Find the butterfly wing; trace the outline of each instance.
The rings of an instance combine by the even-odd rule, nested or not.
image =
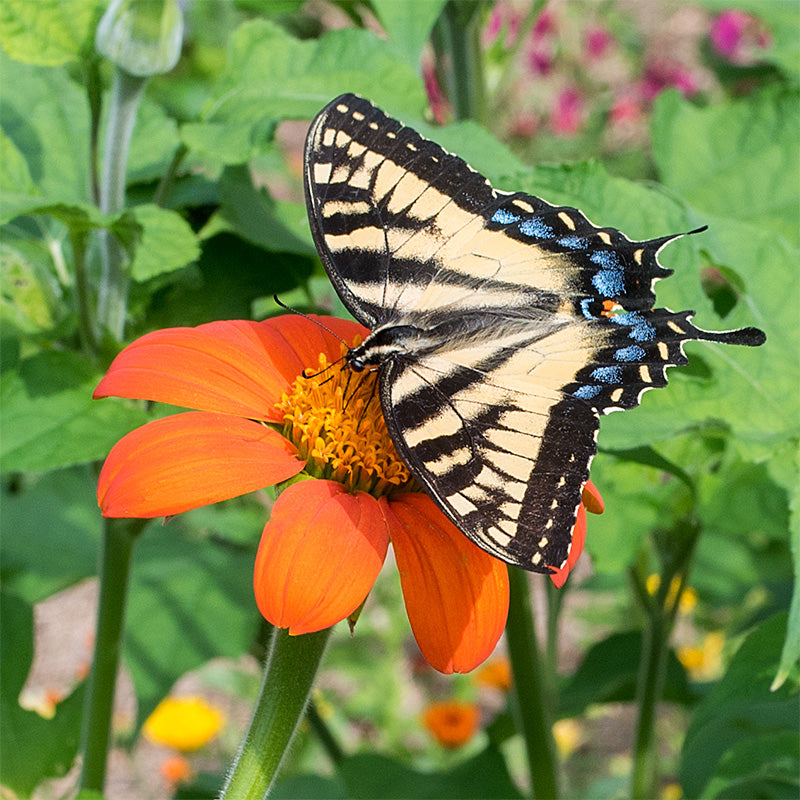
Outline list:
[[[345,305],[358,320],[371,328],[408,326],[426,332],[425,348],[398,349],[381,367],[381,402],[392,438],[411,470],[454,523],[479,546],[510,563],[543,573],[566,562],[581,492],[595,449],[599,414],[636,406],[644,390],[666,385],[666,367],[688,363],[682,345],[691,338],[750,345],[763,343],[763,333],[755,329],[712,333],[692,326],[689,313],[654,309],[653,283],[671,273],[658,263],[657,253],[672,237],[634,242],[616,229],[595,227],[579,210],[552,205],[530,194],[501,192],[461,160],[354,95],[343,95],[324,108],[310,128],[305,155],[305,186],[312,231],[325,268]]]

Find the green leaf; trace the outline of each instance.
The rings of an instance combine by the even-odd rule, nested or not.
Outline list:
[[[411,769],[387,757],[375,754],[359,754],[345,758],[338,767],[338,775],[346,784],[347,796],[356,800],[380,797],[389,800],[393,798],[408,800],[434,798],[482,798],[486,800],[493,798],[518,798],[522,797],[510,778],[503,758],[495,748],[490,747],[447,773],[435,772],[425,773]]]
[[[126,621],[124,657],[136,687],[141,722],[169,691],[178,677],[215,657],[237,657],[246,652],[254,640],[259,618],[252,591],[253,552],[193,536],[180,518],[174,518],[166,526],[159,523],[148,526],[137,544]]]
[[[27,164],[23,155],[10,138],[0,128],[0,192],[27,195],[37,194],[37,188],[31,177]]]
[[[410,66],[418,70],[422,50],[430,35],[431,31],[447,0],[406,0],[400,3],[395,0],[372,0],[372,5],[391,41]]]
[[[560,692],[561,705],[559,709],[559,717],[571,717],[582,713],[589,705],[597,703],[626,702],[635,700],[637,680],[642,649],[642,633],[637,631],[615,633],[592,646],[575,672]],[[689,687],[684,669],[671,650],[668,655],[664,697],[667,701],[690,705],[698,699]]]
[[[88,169],[89,115],[85,91],[69,77],[67,71],[63,67],[49,68],[21,64],[12,60],[0,49],[0,70],[4,83],[3,102],[0,106],[0,126],[25,159],[32,179],[43,196],[54,198],[64,202],[86,201],[89,196],[87,179]]]
[[[51,276],[42,274],[35,264],[21,250],[14,247],[9,243],[0,243],[0,279],[3,289],[0,299],[0,325],[7,325],[16,331],[29,334],[39,333],[51,329],[55,323],[58,302],[60,295],[56,293]]]
[[[4,470],[48,470],[103,458],[118,439],[149,418],[143,410],[125,403],[108,401],[92,401],[92,392],[101,377],[88,362],[73,353],[52,351],[38,354],[22,361],[16,371],[5,371],[0,396],[3,412],[0,422],[0,455]]]
[[[398,55],[387,42],[364,30],[348,29],[329,31],[315,41],[301,41],[292,37],[278,25],[266,20],[247,22],[237,30],[232,39],[226,69],[205,109],[202,122],[185,124],[182,129],[182,138],[189,148],[227,164],[244,163],[264,151],[273,138],[275,124],[280,120],[294,118],[309,119],[338,94],[347,91],[357,92],[393,109],[402,108],[416,112],[424,108],[425,98],[419,77]]]
[[[136,248],[131,268],[131,274],[134,279],[141,282],[160,274],[178,269],[195,260],[200,252],[196,236],[189,225],[177,212],[149,204],[134,207],[132,214],[142,229],[142,238]]]
[[[91,44],[96,24],[102,10],[102,3],[98,0],[16,0],[5,0],[0,6],[0,43],[11,58],[24,63],[46,66],[58,66],[78,59]]]
[[[781,686],[787,679],[791,670],[795,668],[800,660],[800,445],[795,444],[795,467],[789,474],[782,473],[789,496],[790,514],[790,544],[793,562],[794,580],[793,591],[785,639],[781,654],[779,667],[771,688],[775,689]]]
[[[101,533],[100,515],[96,500],[96,475],[87,466],[51,472],[25,480],[16,492],[4,491],[3,502],[4,534],[2,538],[2,572],[4,585],[26,601],[35,603],[96,573]]]
[[[294,253],[306,256],[316,256],[316,249],[311,238],[304,206],[297,205],[292,209],[286,203],[280,208],[265,191],[254,187],[249,171],[243,166],[226,168],[219,182],[220,198],[219,217],[229,225],[230,229],[246,240],[269,251]],[[302,229],[297,233],[284,222],[281,215],[292,211],[302,224]],[[297,226],[297,220],[292,225]]]
[[[800,737],[797,733],[800,722],[800,708],[797,701],[798,681],[797,671],[793,672],[792,680],[776,691],[769,692],[778,661],[786,623],[786,614],[781,614],[762,624],[748,636],[733,658],[725,675],[706,698],[698,705],[684,741],[680,771],[680,778],[686,797],[705,797],[706,787],[720,768],[724,773],[730,769],[730,756],[724,757],[736,747],[738,753],[748,746],[756,748],[763,737],[781,736],[791,731],[796,738],[795,753],[800,745]],[[757,774],[761,769],[751,765]]]
[[[674,91],[661,94],[655,108],[652,126],[654,155],[661,178],[666,185],[678,192],[702,215],[728,216],[781,234],[797,246],[800,240],[797,222],[800,212],[797,177],[800,172],[800,96],[797,91],[772,87],[752,96],[727,103],[698,108]]]
[[[163,108],[151,101],[145,95],[138,109],[126,170],[128,183],[157,181],[163,176],[176,150],[181,143],[177,124],[174,119],[167,115]],[[104,127],[101,127],[101,140],[105,139]]]
[[[80,718],[83,702],[84,686],[79,686],[69,697],[58,705],[54,718],[47,720],[19,705],[18,698],[31,666],[33,655],[33,607],[16,596],[4,592],[0,601],[0,624],[3,632],[0,642],[0,748],[4,754],[0,767],[0,782],[21,796],[28,796],[45,778],[61,776],[70,768],[77,752],[80,734]]]
[[[796,732],[785,731],[739,742],[729,749],[721,759],[703,794],[703,798],[783,798],[793,800],[800,794],[800,764],[797,759],[800,740]]]

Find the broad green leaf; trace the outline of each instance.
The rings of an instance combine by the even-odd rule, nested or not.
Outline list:
[[[78,749],[84,690],[83,684],[58,705],[55,715],[51,720],[44,719],[34,712],[23,709],[18,702],[19,695],[30,669],[33,657],[33,607],[16,596],[4,592],[0,604],[1,627],[3,632],[0,642],[0,747],[4,755],[0,765],[0,782],[21,796],[27,796],[46,778],[64,775],[71,766]]]
[[[231,230],[250,242],[270,251],[294,253],[307,256],[316,256],[316,250],[311,239],[304,207],[297,206],[294,213],[302,221],[303,229],[300,236],[281,219],[281,213],[291,210],[285,205],[280,210],[265,190],[254,187],[249,171],[245,167],[228,167],[219,181],[220,199],[219,216],[229,225]]]
[[[770,47],[764,49],[760,56],[761,60],[777,65],[787,76],[797,82],[800,78],[800,6],[796,3],[783,0],[738,0],[734,3],[729,0],[700,0],[700,4],[711,10],[722,12],[735,7],[753,14],[767,25],[772,41]]]
[[[656,105],[652,125],[654,155],[661,178],[666,185],[677,192],[702,215],[726,216],[779,233],[795,244],[800,244],[798,178],[800,171],[800,95],[794,90],[770,88],[758,94],[727,103],[698,108],[674,91],[661,94]]]
[[[96,475],[88,466],[55,471],[23,481],[18,491],[4,493],[2,550],[3,578],[5,587],[32,604],[96,573],[98,553],[100,548],[101,522],[96,500]]]
[[[43,276],[22,250],[15,247],[10,243],[0,243],[0,281],[4,289],[0,298],[0,325],[9,325],[19,333],[36,334],[51,329],[55,323],[57,301],[61,298],[57,293],[49,276]]]
[[[592,646],[575,672],[560,692],[559,717],[569,717],[581,714],[590,704],[633,701],[636,696],[637,679],[642,651],[642,633],[637,631],[615,633]],[[693,704],[697,699],[689,687],[684,669],[671,650],[667,660],[664,700],[687,705]]]
[[[730,762],[722,759],[733,749],[754,746],[765,737],[792,732],[796,737],[800,721],[800,707],[797,702],[798,676],[796,669],[789,681],[776,691],[770,691],[784,636],[787,615],[781,614],[762,624],[749,635],[733,658],[725,675],[706,698],[697,706],[683,745],[680,780],[687,797],[704,797],[705,788],[720,767],[723,771]],[[798,736],[795,752],[800,745]]]
[[[147,421],[149,416],[141,409],[123,402],[93,401],[90,396],[100,378],[91,365],[76,354],[52,351],[38,354],[22,361],[16,371],[4,373],[0,398],[3,410],[0,420],[0,456],[3,470],[48,470],[104,458],[115,442],[135,427]]]
[[[202,122],[185,124],[182,129],[182,138],[189,148],[229,164],[244,163],[263,151],[272,139],[275,124],[282,119],[310,119],[328,102],[342,92],[355,91],[393,109],[422,110],[425,100],[420,80],[413,69],[402,60],[388,43],[368,31],[353,29],[332,30],[315,41],[299,41],[271,21],[261,20],[243,24],[232,37],[226,69],[204,111]]]
[[[796,667],[800,659],[800,445],[795,441],[795,467],[787,476],[784,472],[785,486],[789,495],[790,516],[789,531],[794,574],[794,585],[785,638],[777,673],[772,685],[773,689],[782,685],[789,675],[791,670]]]
[[[145,96],[139,106],[126,168],[128,183],[157,181],[163,176],[180,142],[178,127],[174,119],[167,115],[163,108],[151,101]],[[104,137],[104,128],[100,136]]]
[[[136,248],[131,268],[131,274],[134,279],[141,282],[163,273],[179,269],[197,258],[200,251],[196,236],[189,225],[177,212],[150,204],[135,207],[132,211],[133,216],[142,229],[142,237]]]
[[[79,59],[82,53],[91,45],[96,24],[102,10],[101,0],[5,0],[0,6],[0,43],[11,58],[24,63],[46,66],[58,66]]]
[[[48,68],[23,64],[12,60],[0,49],[0,72],[4,80],[3,102],[0,106],[0,126],[25,159],[30,176],[42,195],[66,202],[87,200],[89,196],[87,180],[88,170],[89,114],[85,91],[69,77],[65,67]]]
[[[164,303],[149,313],[148,324],[152,327],[201,324],[214,319],[238,319],[251,317],[253,303],[256,299],[291,290],[303,283],[312,273],[314,262],[313,258],[267,251],[227,232],[222,232],[202,242],[202,251],[196,264],[176,275],[176,283],[164,292]]]
[[[199,538],[175,518],[166,525],[152,524],[145,530],[137,544],[126,621],[124,657],[136,687],[140,723],[168,692],[179,677],[214,657],[237,657],[246,652],[254,640],[259,618],[252,591],[254,553],[227,544]]]
[[[37,189],[31,177],[25,158],[10,138],[0,128],[0,191],[15,194],[32,195],[37,193]]]
[[[490,747],[448,772],[423,772],[412,769],[382,755],[365,753],[348,757],[338,765],[338,775],[344,782],[347,788],[347,796],[356,800],[367,800],[378,797],[389,800],[393,798],[406,800],[436,798],[479,798],[486,800],[503,798],[508,800],[522,797],[510,778],[503,758],[495,748]]]
[[[702,798],[782,798],[793,800],[800,795],[800,764],[798,757],[800,738],[796,732],[784,731],[740,742],[729,749],[721,759],[711,779],[703,792]]]
[[[372,0],[372,5],[391,41],[410,66],[418,70],[422,50],[430,35],[431,31],[447,0],[407,0],[400,2],[393,0]]]

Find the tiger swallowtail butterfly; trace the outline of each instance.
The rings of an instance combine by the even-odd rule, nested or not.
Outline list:
[[[760,345],[766,337],[755,327],[722,332],[702,331],[690,322],[693,313],[654,308],[654,281],[672,273],[658,264],[657,253],[677,235],[635,242],[616,229],[596,227],[577,209],[552,205],[532,195],[499,191],[464,161],[354,94],[345,94],[330,102],[312,122],[306,141],[304,172],[306,200],[313,238],[325,268],[345,307],[372,332],[345,356],[351,369],[378,368],[381,406],[395,447],[415,477],[454,524],[478,546],[507,563],[545,574],[566,563],[583,486],[588,479],[601,414],[637,406],[644,390],[667,385],[666,367],[688,364],[682,344],[697,339],[730,344]]]

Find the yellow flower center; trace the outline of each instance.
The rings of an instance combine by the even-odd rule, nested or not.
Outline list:
[[[320,353],[318,365],[296,379],[277,405],[284,418],[284,435],[298,447],[299,456],[307,462],[306,471],[316,477],[334,480],[343,484],[351,491],[366,491],[377,497],[399,490],[408,491],[418,488],[408,468],[400,458],[388,433],[381,408],[377,384],[377,370],[355,373],[347,367],[329,363],[325,355]],[[348,349],[342,345],[342,356]]]

